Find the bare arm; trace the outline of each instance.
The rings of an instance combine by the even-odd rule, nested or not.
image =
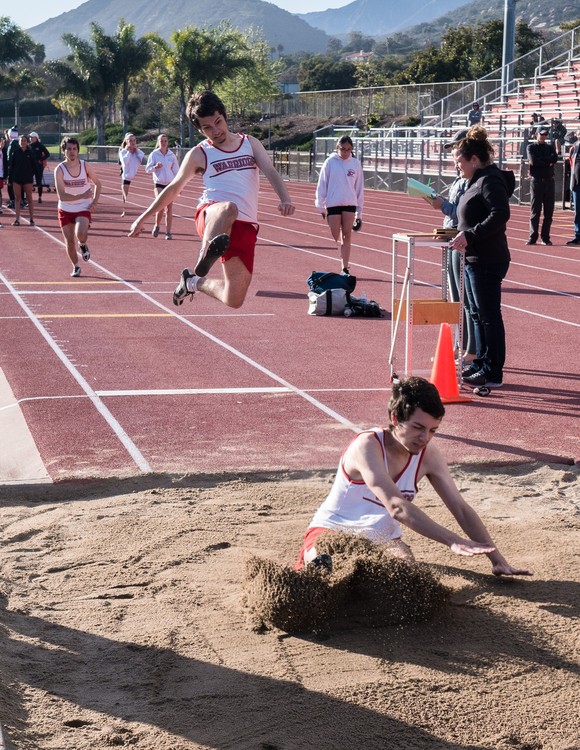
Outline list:
[[[100,197],[101,192],[102,188],[102,184],[100,180],[90,166],[85,162],[85,168],[87,176],[93,184],[93,199],[91,207],[92,210],[96,206]]]
[[[476,541],[464,539],[457,534],[437,523],[413,503],[404,498],[386,469],[381,446],[373,433],[365,433],[353,442],[346,451],[344,462],[345,470],[355,480],[362,479],[381,502],[396,521],[412,529],[423,536],[446,545],[456,554],[469,556],[494,552],[494,546],[486,540]]]
[[[290,196],[280,175],[274,167],[263,145],[254,137],[248,135],[248,139],[252,148],[255,160],[259,168],[266,177],[270,183],[280,199],[280,203],[278,209],[283,216],[289,216],[293,214],[295,209]]]
[[[488,555],[491,562],[493,575],[532,575],[530,571],[512,567],[497,549],[484,523],[474,509],[463,499],[450,474],[447,464],[435,446],[430,446],[429,464],[426,468],[429,480],[437,493],[441,498],[461,528],[469,537],[494,548]]]
[[[132,224],[129,233],[128,237],[137,237],[142,230],[144,222],[150,217],[161,211],[176,199],[192,178],[198,173],[202,172],[205,168],[205,161],[200,149],[195,147],[186,155],[176,176],[165,189],[160,192],[149,206]]]

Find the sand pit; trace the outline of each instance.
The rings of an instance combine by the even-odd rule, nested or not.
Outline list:
[[[483,517],[509,562],[535,570],[533,579],[493,579],[487,559],[458,558],[441,546],[408,532],[406,536],[422,569],[451,592],[448,600],[423,622],[371,623],[362,610],[313,633],[288,633],[272,626],[257,633],[244,600],[244,580],[253,558],[274,571],[294,564],[307,522],[330,486],[331,474],[226,476],[173,478],[149,477],[52,486],[1,487],[2,535],[0,586],[0,718],[7,748],[31,750],[94,750],[129,746],[145,750],[303,750],[398,749],[578,750],[580,570],[580,495],[578,466],[528,466],[453,470],[460,489]],[[424,481],[417,503],[440,522],[450,523],[448,514]]]

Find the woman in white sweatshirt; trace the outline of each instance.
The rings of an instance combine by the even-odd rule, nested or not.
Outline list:
[[[155,150],[149,155],[146,167],[146,172],[152,174],[153,178],[155,198],[171,182],[179,170],[179,166],[177,158],[173,152],[169,150],[169,142],[167,134],[161,133],[158,137]],[[152,232],[153,237],[157,237],[160,230],[160,222],[165,212],[166,231],[165,236],[166,240],[171,240],[172,236],[171,232],[173,211],[172,210],[173,205],[171,202],[165,209],[155,214],[155,220]]]
[[[362,225],[362,214],[364,199],[364,177],[361,163],[352,155],[353,143],[351,138],[345,135],[340,138],[337,144],[336,152],[327,158],[322,167],[317,186],[315,204],[327,221],[339,252],[343,273],[349,273],[349,264],[351,249],[351,237],[353,229],[358,230]]]
[[[125,207],[128,197],[129,189],[131,182],[135,177],[144,157],[144,153],[137,146],[136,136],[131,133],[126,133],[118,153],[121,169],[123,210],[121,216],[125,216]]]

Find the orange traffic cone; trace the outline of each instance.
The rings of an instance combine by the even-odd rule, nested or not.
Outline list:
[[[435,353],[433,366],[430,379],[430,382],[436,386],[443,403],[454,403],[469,402],[473,399],[460,395],[455,364],[451,328],[449,323],[442,323]]]

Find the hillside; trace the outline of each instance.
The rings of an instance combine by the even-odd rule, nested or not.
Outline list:
[[[323,11],[300,14],[300,18],[331,35],[345,37],[350,31],[357,31],[375,38],[403,31],[411,35],[418,34],[423,41],[426,36],[438,36],[444,28],[462,23],[474,23],[504,17],[505,0],[478,0],[468,3],[463,0],[407,0],[403,5],[397,0],[356,0],[347,6]],[[571,0],[554,0],[547,5],[533,0],[518,0],[516,7],[517,18],[525,21],[535,28],[556,29],[562,21],[569,21],[580,17],[580,6]]]
[[[245,30],[260,27],[270,45],[276,49],[282,44],[284,53],[303,51],[317,53],[325,51],[328,38],[324,32],[309,25],[299,17],[262,0],[215,0],[209,5],[194,3],[189,0],[174,0],[170,3],[161,3],[156,0],[125,0],[121,5],[115,0],[89,0],[77,8],[42,23],[27,30],[34,40],[45,45],[47,59],[55,59],[69,52],[60,39],[65,31],[71,31],[83,38],[89,38],[90,22],[96,22],[109,34],[116,30],[120,17],[135,25],[137,36],[153,31],[168,39],[174,30],[189,25],[204,27],[212,27],[225,20],[230,20],[235,27]]]
[[[420,0],[408,0],[403,4],[398,0],[357,0],[340,8],[302,14],[298,16],[314,27],[323,30],[329,35],[342,36],[353,30],[375,37],[392,34],[420,23],[428,22],[465,4],[465,0]]]

